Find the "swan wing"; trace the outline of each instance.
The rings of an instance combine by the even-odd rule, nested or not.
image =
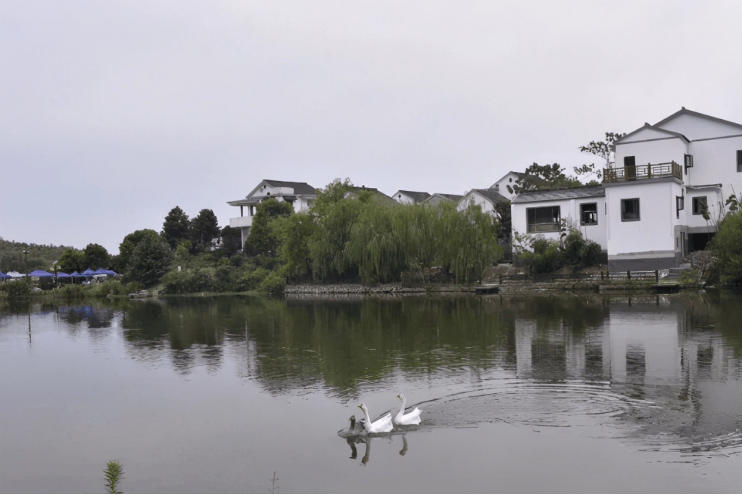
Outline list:
[[[392,419],[391,414],[388,414],[377,420],[371,424],[368,430],[371,433],[384,433],[392,431],[393,427]]]
[[[405,414],[399,414],[396,419],[396,422],[401,425],[418,425],[421,421],[420,417],[421,411],[417,407],[409,413]]]

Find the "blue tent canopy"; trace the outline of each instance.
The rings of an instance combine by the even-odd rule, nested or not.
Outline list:
[[[35,270],[27,275],[30,277],[53,277],[53,274],[50,273],[43,270]]]
[[[97,274],[97,273],[89,268],[80,274],[83,276],[92,276]]]
[[[13,278],[8,275],[7,275],[2,272],[0,272],[0,279],[6,279]]]
[[[81,277],[82,275],[80,274],[76,271],[75,271],[71,274],[69,275],[72,277]]]
[[[72,276],[72,275],[67,274],[63,272],[58,272],[56,276],[58,277],[56,278],[68,278]]]

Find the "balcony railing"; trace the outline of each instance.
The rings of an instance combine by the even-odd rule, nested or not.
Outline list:
[[[238,228],[251,227],[252,222],[253,218],[252,216],[246,216],[243,217],[230,218],[230,227],[234,228]]]
[[[674,177],[682,180],[682,166],[673,161],[671,162],[631,166],[616,168],[608,168],[604,169],[604,183],[622,182],[665,177]]]

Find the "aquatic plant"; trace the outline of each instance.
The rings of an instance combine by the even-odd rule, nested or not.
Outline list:
[[[106,493],[113,494],[119,494],[123,492],[117,491],[117,490],[120,483],[123,478],[124,473],[122,464],[116,460],[110,460],[107,464],[104,474],[106,482],[105,486],[107,491]]]

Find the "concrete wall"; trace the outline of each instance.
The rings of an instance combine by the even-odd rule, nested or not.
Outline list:
[[[742,173],[737,172],[736,155],[737,150],[742,150],[742,136],[730,138],[691,142],[689,148],[689,154],[693,155],[694,165],[689,171],[688,185],[702,185],[718,183],[722,184],[724,199],[730,196],[735,190],[738,195],[742,192]]]
[[[663,163],[674,161],[680,165],[684,165],[684,155],[688,153],[688,145],[680,138],[663,139],[658,140],[630,142],[623,144],[616,145],[616,158],[615,165],[618,169],[624,167],[624,158],[628,156],[635,156],[635,162],[637,166],[646,165],[650,163],[654,164]]]
[[[595,198],[582,198],[521,203],[513,203],[511,207],[512,227],[514,231],[522,234],[527,233],[527,209],[554,206],[559,206],[561,218],[566,220],[568,225],[579,229],[585,239],[597,242],[605,252],[608,248],[607,239],[607,219],[605,215],[606,207],[606,197],[597,197]],[[580,225],[580,204],[597,203],[598,219],[597,225]],[[545,239],[560,240],[560,232],[540,233]]]
[[[513,186],[518,179],[518,175],[513,173],[509,173],[492,185],[491,188],[496,189],[498,192],[509,200],[512,200],[516,193],[510,193],[507,188],[508,185]]]
[[[606,196],[608,224],[607,237],[609,269],[622,270],[630,269],[641,270],[661,269],[676,266],[679,260],[679,233],[685,220],[681,211],[681,218],[676,217],[676,197],[683,194],[683,187],[673,179],[657,179],[618,184],[606,187]],[[640,199],[640,221],[622,221],[621,210],[621,199]]]
[[[467,209],[470,204],[479,205],[482,209],[483,212],[489,213],[492,215],[496,215],[494,208],[494,204],[488,199],[475,192],[471,191],[464,196],[457,206],[457,211],[463,211]]]
[[[661,126],[664,129],[682,134],[692,141],[701,139],[705,139],[723,136],[740,135],[742,131],[739,127],[691,115],[685,114],[677,117],[666,123]]]

